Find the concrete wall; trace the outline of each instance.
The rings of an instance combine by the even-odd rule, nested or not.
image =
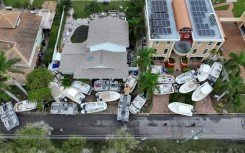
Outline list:
[[[103,43],[96,45],[88,46],[90,49],[90,51],[107,50],[107,51],[118,52],[126,52],[126,46],[119,45],[111,43]]]

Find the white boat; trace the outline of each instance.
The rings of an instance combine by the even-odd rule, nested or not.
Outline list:
[[[185,73],[182,73],[182,74],[176,77],[176,82],[179,84],[183,84],[193,79],[195,79],[196,75],[195,77],[195,70],[191,70]]]
[[[33,102],[30,102],[26,100],[22,101],[21,101],[15,104],[14,107],[15,112],[20,112],[29,111],[37,108],[37,104]]]
[[[127,95],[133,91],[137,83],[137,79],[139,79],[137,77],[133,75],[129,75],[129,76],[126,81],[125,84],[125,86],[124,91],[126,95],[127,93]]]
[[[120,94],[116,92],[110,91],[103,91],[105,92],[100,92],[96,93],[97,98],[98,96],[98,101],[102,101],[109,102],[118,100],[120,98]]]
[[[107,109],[107,104],[103,101],[99,101],[97,102],[89,102],[83,103],[80,105],[82,110],[81,111],[82,114],[89,113],[94,113],[103,111]]]
[[[160,76],[165,74],[165,68],[163,66],[157,65],[151,65],[151,73],[154,74],[159,74]]]
[[[222,64],[219,62],[214,62],[212,66],[210,71],[210,75],[216,78],[219,78],[219,76],[222,70]]]
[[[205,81],[208,77],[210,73],[210,66],[207,64],[202,64],[199,69],[198,72],[198,76],[197,74],[198,79],[200,82]]]
[[[162,84],[165,83],[175,83],[175,79],[174,76],[170,75],[162,75],[164,76],[159,76],[158,79],[158,83]]]
[[[158,87],[156,88],[160,88],[158,89],[160,90],[156,89],[155,88],[154,95],[163,95],[167,94],[174,93],[174,88],[172,84],[161,84],[156,86]]]
[[[169,104],[168,107],[171,111],[177,114],[188,116],[192,116],[192,113],[194,112],[192,112],[194,108],[194,106],[188,104],[177,102],[173,102]]]
[[[64,95],[63,90],[64,88],[59,86],[57,83],[53,82],[52,81],[49,85],[49,88],[51,88],[51,93],[55,101],[60,101],[60,100],[65,98],[65,93]]]
[[[130,106],[129,110],[132,114],[136,114],[136,113],[140,112],[140,110],[143,106],[145,104],[146,100],[145,98],[139,95],[137,95],[137,96],[132,102]]]
[[[65,96],[70,99],[79,104],[81,104],[83,101],[85,97],[85,95],[77,90],[71,87],[67,88],[64,90],[64,92]]]
[[[8,131],[9,130],[10,130],[18,126],[19,125],[19,121],[17,116],[15,112],[11,102],[8,102],[0,106],[0,116],[1,120]]]
[[[129,110],[131,99],[131,95],[124,95],[122,94],[119,101],[118,105],[117,120],[117,121],[126,122],[129,120]]]
[[[179,89],[179,92],[182,93],[188,93],[195,90],[199,85],[200,84],[198,84],[196,79],[192,79],[194,80],[191,80],[182,85]]]
[[[94,83],[94,91],[120,91],[120,85],[118,81],[114,80],[96,80]]]
[[[68,115],[75,115],[77,112],[77,104],[72,102],[66,103],[68,102],[53,102],[51,105],[50,115],[51,114],[59,114],[63,115],[61,114]]]
[[[192,101],[199,101],[203,99],[210,94],[213,90],[212,86],[207,82],[206,82],[200,86],[193,92],[192,97]]]
[[[89,95],[90,95],[93,89],[92,86],[89,85],[85,83],[78,81],[74,81],[71,85],[71,87],[75,89],[84,94]]]

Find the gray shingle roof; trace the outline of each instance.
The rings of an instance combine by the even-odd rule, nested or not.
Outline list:
[[[68,44],[68,46],[63,48],[63,52],[61,56],[61,60],[59,70],[64,74],[74,74],[74,78],[82,78],[87,79],[104,78],[102,79],[111,78],[118,79],[127,78],[128,76],[127,54],[126,52],[113,52],[101,50],[92,52],[87,52],[85,47],[82,49],[78,47],[78,46],[82,44],[76,44],[77,46],[73,47]],[[71,47],[73,48],[71,51]]]
[[[90,46],[108,42],[128,47],[129,45],[129,35],[128,22],[120,19],[111,17],[109,16],[110,17],[101,18],[90,22],[88,34],[87,45]]]

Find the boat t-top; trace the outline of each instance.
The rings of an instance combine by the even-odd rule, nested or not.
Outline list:
[[[158,83],[162,84],[165,83],[175,83],[175,79],[174,76],[170,75],[161,75],[163,76],[159,76],[158,79]]]
[[[207,96],[213,91],[213,87],[207,82],[206,82],[200,86],[193,92],[192,97],[192,101],[199,101],[203,99]]]
[[[102,101],[109,102],[118,100],[120,98],[120,94],[116,92],[110,91],[103,91],[105,92],[100,92],[96,93],[97,98],[98,96],[98,101]]]
[[[33,110],[37,108],[37,104],[34,102],[30,102],[26,100],[22,101],[21,101],[15,104],[14,107],[15,112],[21,112]]]
[[[94,83],[94,91],[120,91],[120,85],[118,81],[114,80],[96,80]]]
[[[74,81],[71,85],[71,87],[75,89],[84,94],[89,95],[91,94],[93,88],[91,88],[93,87],[85,83],[78,81]]]
[[[168,107],[171,111],[177,114],[188,116],[192,116],[193,112],[193,108],[194,108],[193,106],[188,104],[177,102],[173,102],[169,104]]]
[[[191,80],[182,85],[179,89],[179,92],[182,93],[188,93],[196,89],[199,85],[200,84],[198,84],[196,79],[192,79],[194,80]]]
[[[154,90],[154,95],[162,95],[174,93],[174,88],[172,84],[159,84],[161,85],[157,85],[157,89]]]
[[[97,102],[89,102],[83,103],[80,105],[82,110],[81,111],[82,114],[89,113],[94,113],[103,111],[107,109],[107,104],[103,101],[99,101]]]
[[[199,69],[197,77],[198,77],[198,79],[200,82],[205,81],[208,77],[210,73],[210,66],[207,64],[202,64]]]
[[[211,76],[217,78],[219,78],[219,76],[222,70],[222,64],[219,62],[214,62],[211,68],[210,73]]]
[[[191,80],[196,78],[195,74],[195,70],[190,70],[190,71],[183,73],[180,75],[176,77],[176,82],[179,84],[183,84]]]

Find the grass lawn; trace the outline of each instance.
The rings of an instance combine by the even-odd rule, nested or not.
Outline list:
[[[48,1],[46,0],[34,0],[32,4],[33,7],[37,7],[40,8],[44,1]],[[56,0],[48,0],[51,1],[58,1]]]
[[[219,7],[215,8],[215,10],[228,10],[229,6],[230,5],[226,5]]]
[[[84,18],[88,17],[88,15],[84,10],[85,6],[91,2],[88,1],[74,1],[72,2],[72,6],[74,9],[76,15],[77,13],[77,17],[80,18]],[[110,3],[106,5],[101,3],[98,3],[100,8],[101,12],[103,11],[112,10],[120,10],[119,5],[123,6],[123,11],[126,8],[129,2],[123,1],[116,1],[114,2],[110,2]]]
[[[225,0],[211,0],[214,6],[216,4],[224,3],[227,1]]]
[[[234,17],[240,17],[243,13],[245,10],[245,0],[238,0],[237,2],[233,2],[234,6],[233,11],[232,9]]]
[[[6,7],[7,6],[13,6],[14,3],[19,2],[22,4],[27,3],[29,3],[29,0],[3,0]]]

